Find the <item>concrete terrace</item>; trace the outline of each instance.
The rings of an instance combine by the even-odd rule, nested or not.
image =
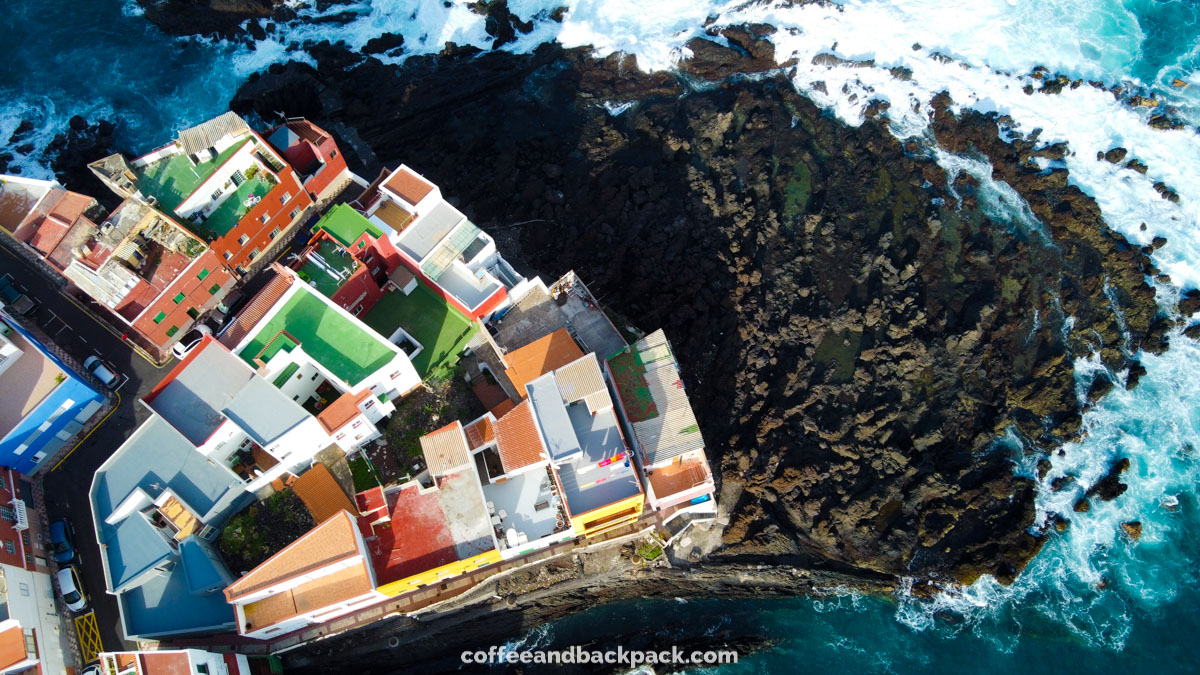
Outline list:
[[[250,140],[243,139],[225,150],[209,161],[194,166],[186,154],[180,152],[169,155],[136,170],[138,190],[145,196],[153,196],[158,202],[158,206],[161,210],[173,213],[178,206],[227,160]]]
[[[377,304],[362,317],[363,322],[380,334],[390,339],[400,327],[421,344],[422,350],[411,360],[420,378],[425,379],[439,367],[453,363],[477,330],[477,326],[423,283],[418,282],[417,288],[408,295],[394,289],[384,294]]]
[[[281,333],[300,344],[306,353],[337,377],[352,386],[357,384],[392,360],[397,355],[378,339],[335,310],[303,284],[297,284],[291,298],[265,324],[261,324],[253,337],[239,352],[239,356],[256,369],[255,360]]]

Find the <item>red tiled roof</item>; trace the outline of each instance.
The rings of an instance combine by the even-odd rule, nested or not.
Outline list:
[[[464,429],[470,448],[473,450],[494,440],[495,436],[493,426],[490,417],[485,416],[469,425]]]
[[[354,522],[350,515],[330,518],[297,539],[263,563],[225,588],[224,593],[230,602],[332,564],[356,557],[359,553]]]
[[[407,202],[414,205],[418,203],[433,190],[433,185],[406,168],[397,168],[383,186],[398,195]]]
[[[139,654],[140,666],[139,671],[145,675],[191,675],[192,670],[188,654],[183,652],[156,653],[148,652]]]
[[[548,458],[543,448],[533,416],[531,403],[527,399],[496,421],[495,428],[497,447],[504,470],[508,473],[544,460]]]
[[[322,523],[345,510],[357,516],[357,509],[325,465],[317,463],[296,480],[292,488],[305,504],[318,524]]]
[[[364,389],[356,394],[348,392],[341,395],[318,414],[317,419],[328,433],[332,434],[360,415],[362,411],[357,407],[361,402],[372,396],[370,390]]]
[[[538,377],[582,358],[584,354],[565,328],[561,328],[505,355],[504,359],[508,367],[505,373],[522,397],[525,398],[525,385]]]
[[[286,127],[295,133],[302,139],[306,140],[314,144],[318,144],[325,138],[329,136],[324,130],[307,120],[295,120],[286,123]]]
[[[233,323],[224,333],[220,339],[223,344],[231,349],[235,347],[254,327],[286,292],[292,283],[292,277],[275,269],[275,275],[246,306]]]
[[[510,411],[514,409],[515,405],[512,400],[504,400],[504,401],[492,408],[490,412],[498,419],[502,417]]]
[[[34,234],[30,243],[44,254],[49,254],[62,240],[70,229],[71,224],[58,214],[51,213],[44,218]]]

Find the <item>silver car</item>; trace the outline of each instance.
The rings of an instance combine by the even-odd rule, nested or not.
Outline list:
[[[88,599],[76,569],[74,566],[67,566],[58,572],[56,579],[60,594],[68,609],[74,612],[84,612],[89,606]]]

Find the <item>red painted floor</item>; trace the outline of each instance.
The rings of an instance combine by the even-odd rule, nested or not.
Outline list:
[[[454,542],[436,493],[421,495],[416,487],[402,489],[389,496],[389,510],[392,515],[391,523],[383,523],[375,528],[376,539],[369,543],[378,584],[386,584],[458,560]]]

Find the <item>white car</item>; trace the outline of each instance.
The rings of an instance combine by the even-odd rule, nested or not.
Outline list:
[[[171,348],[175,357],[182,360],[195,347],[207,336],[212,335],[212,329],[208,326],[204,324],[196,324],[185,336]]]
[[[112,389],[116,387],[119,382],[120,378],[110,369],[96,356],[90,356],[84,362],[84,368],[101,382],[107,388]]]
[[[68,609],[75,612],[82,612],[88,608],[88,599],[84,590],[75,566],[67,566],[58,572],[56,579],[60,594]]]

